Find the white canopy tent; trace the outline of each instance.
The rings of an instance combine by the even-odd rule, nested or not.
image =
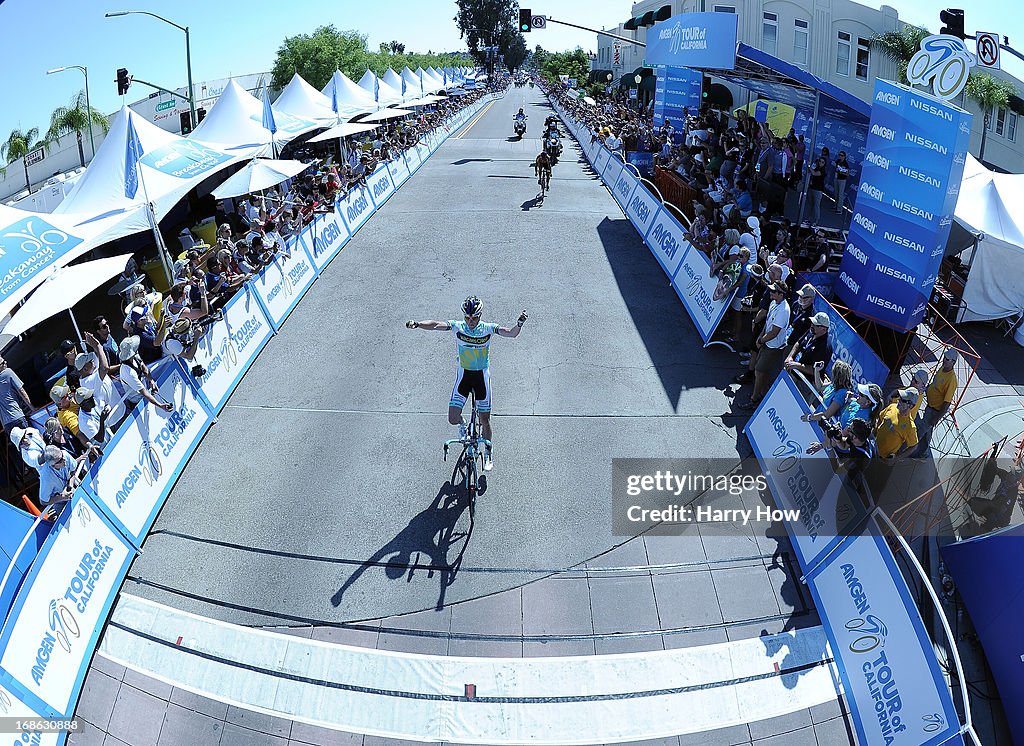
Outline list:
[[[445,89],[441,81],[426,71],[418,67],[414,74],[419,76],[422,71],[423,85],[423,94],[434,93]]]
[[[372,92],[368,92],[353,81],[340,71],[336,71],[322,92],[329,102],[337,91],[337,99],[339,107],[344,106],[355,109],[355,113],[374,111],[378,108],[377,104],[374,100]]]
[[[420,79],[407,65],[401,72],[401,78],[406,81],[407,87],[407,91],[413,91],[418,96],[424,95],[429,91],[425,90],[421,93]],[[426,86],[426,81],[424,81],[424,85]]]
[[[239,171],[231,176],[213,191],[213,196],[218,199],[223,199],[248,194],[270,188],[297,175],[312,165],[293,160],[284,160],[256,158]]]
[[[72,214],[99,217],[121,215],[123,220],[107,228],[102,237],[105,242],[151,228],[151,221],[145,210],[138,209],[146,204],[146,196],[152,202],[156,220],[163,218],[187,193],[210,176],[246,158],[244,154],[227,152],[196,140],[187,139],[161,129],[125,106],[112,119],[109,131],[86,170],[53,214],[58,215]],[[128,169],[129,123],[134,131],[141,155],[134,169]],[[135,178],[135,189],[130,188],[129,177]]]
[[[404,102],[402,105],[404,107],[429,105],[445,99],[447,97],[434,95],[429,95]]]
[[[324,132],[317,135],[309,140],[309,142],[321,142],[353,135],[378,129],[381,125],[370,123],[367,124],[346,122],[332,127]]]
[[[265,155],[270,153],[272,133],[262,125],[262,103],[232,79],[226,86],[212,108],[191,134],[190,139],[208,144],[227,152],[234,152],[249,156]],[[282,138],[276,138],[280,144]]]
[[[38,287],[0,333],[11,336],[18,336],[47,319],[65,310],[70,312],[74,305],[100,285],[123,272],[132,253],[85,262],[71,266],[54,267],[44,272]],[[81,338],[77,321],[71,313],[73,323]]]
[[[962,320],[992,320],[1016,315],[1024,311],[1024,211],[1020,208],[1024,201],[1024,174],[1002,174],[991,172],[968,154],[954,217],[957,222],[977,237],[976,248],[969,249],[971,268],[963,295],[966,308]]]
[[[394,88],[378,78],[371,70],[367,69],[358,84],[362,88],[369,93],[371,98],[373,98],[378,106],[384,106],[395,103],[399,103],[402,98],[400,91],[396,91]],[[377,95],[375,97],[375,87],[377,91]]]
[[[402,97],[403,102],[413,99],[419,95],[419,89],[409,87],[406,81],[401,77],[394,70],[389,68],[382,77],[382,80],[397,91]],[[405,90],[403,93],[403,86]]]
[[[276,118],[282,114],[302,120],[317,122],[319,126],[337,123],[339,119],[343,121],[366,109],[338,100],[338,114],[333,111],[331,97],[318,91],[296,73],[275,102],[273,107]],[[288,123],[279,118],[277,123],[279,128]],[[315,127],[309,127],[306,131]]]
[[[66,213],[49,215],[34,213],[0,205],[0,283],[0,318],[4,317],[35,288],[43,282],[48,272],[65,265],[108,241],[107,232],[124,235],[147,228],[150,224],[142,205],[131,205],[126,213],[118,212],[99,218],[92,214]],[[124,222],[142,226],[120,233],[119,225]]]

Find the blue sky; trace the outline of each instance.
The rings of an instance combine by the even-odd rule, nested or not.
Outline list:
[[[46,69],[73,64],[89,67],[92,104],[108,114],[122,105],[113,83],[117,67],[125,67],[140,78],[173,88],[185,85],[184,34],[146,15],[104,19],[106,11],[134,9],[156,13],[191,29],[194,82],[269,70],[280,42],[287,36],[311,31],[320,24],[333,24],[341,29],[354,28],[368,35],[371,49],[381,42],[397,38],[412,51],[447,51],[463,48],[452,18],[457,8],[452,0],[382,0],[366,3],[347,0],[296,0],[286,3],[216,0],[206,2],[155,0],[0,0],[0,28],[4,29],[4,60],[0,81],[0,140],[14,127],[46,129],[52,108],[67,102],[82,85],[82,75],[75,70],[47,76]],[[605,0],[521,0],[535,12],[594,27],[611,27],[630,16],[631,3]],[[993,30],[1010,36],[1011,44],[1024,50],[1024,13],[1008,13],[1007,3],[987,0],[967,7],[967,30]],[[596,48],[596,35],[552,25],[546,31],[532,32],[527,40],[531,48],[538,42],[548,49]],[[938,30],[938,13],[944,4],[919,0],[886,0],[907,20]],[[1011,59],[1006,69],[1024,79],[1024,63]],[[143,97],[149,90],[137,86],[129,92],[128,103]],[[878,0],[862,0],[878,8]]]
[[[73,70],[47,76],[45,70],[70,64],[88,66],[92,105],[108,114],[121,106],[114,81],[116,68],[124,67],[140,78],[172,89],[186,84],[183,32],[150,17],[137,15],[106,19],[103,13],[120,10],[146,10],[190,28],[194,82],[269,70],[281,41],[287,36],[313,31],[316,26],[330,23],[341,29],[355,29],[368,35],[371,49],[392,38],[406,44],[409,51],[452,51],[465,48],[453,20],[457,9],[453,0],[379,0],[367,3],[348,0],[292,0],[288,2],[225,0],[175,2],[163,0],[0,0],[0,28],[4,29],[4,59],[0,80],[0,141],[15,127],[47,129],[50,111],[66,102],[84,85],[81,73]],[[608,10],[595,11],[593,0],[546,0],[545,12],[589,25],[613,25],[629,17],[629,3],[599,3]],[[596,50],[596,35],[555,27],[528,35],[531,49],[537,42],[549,49],[582,47]],[[140,86],[130,89],[127,103],[143,98],[151,91]],[[525,1],[522,6],[542,11]]]

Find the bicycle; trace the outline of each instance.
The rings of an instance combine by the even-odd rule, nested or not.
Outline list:
[[[545,169],[541,169],[538,181],[541,189],[540,194],[542,199],[545,195],[550,188],[550,179],[551,175],[549,170]]]
[[[486,478],[479,473],[484,470],[485,450],[491,447],[490,441],[480,436],[479,416],[475,394],[471,392],[471,413],[470,420],[465,437],[445,441],[443,448],[445,462],[452,446],[457,444],[462,446],[462,452],[460,456],[460,462],[465,464],[465,476],[464,485],[470,501],[470,508],[474,505],[476,496],[486,490]]]

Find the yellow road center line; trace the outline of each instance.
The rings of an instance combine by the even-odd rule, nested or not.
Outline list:
[[[495,102],[492,100],[475,116],[458,137],[458,139],[463,139],[466,134],[471,130]]]

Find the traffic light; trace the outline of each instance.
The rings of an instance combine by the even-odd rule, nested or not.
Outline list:
[[[939,32],[941,34],[954,36],[963,40],[965,37],[965,25],[964,10],[952,8],[948,8],[940,12],[940,20],[944,25]]]
[[[532,13],[530,9],[521,9],[519,11],[519,30],[522,32],[530,32],[532,28]]]
[[[196,110],[197,124],[203,121],[207,113],[205,109],[201,107]]]
[[[118,95],[122,96],[126,94],[131,83],[131,79],[128,74],[128,70],[124,68],[119,68],[116,72],[117,77],[116,80]]]
[[[179,120],[180,132],[182,136],[186,136],[192,132],[191,117],[190,111],[184,111],[179,114]]]
[[[708,76],[703,76],[702,79],[701,89],[701,93],[702,101],[706,102],[709,96],[710,88],[712,84],[711,78]]]

